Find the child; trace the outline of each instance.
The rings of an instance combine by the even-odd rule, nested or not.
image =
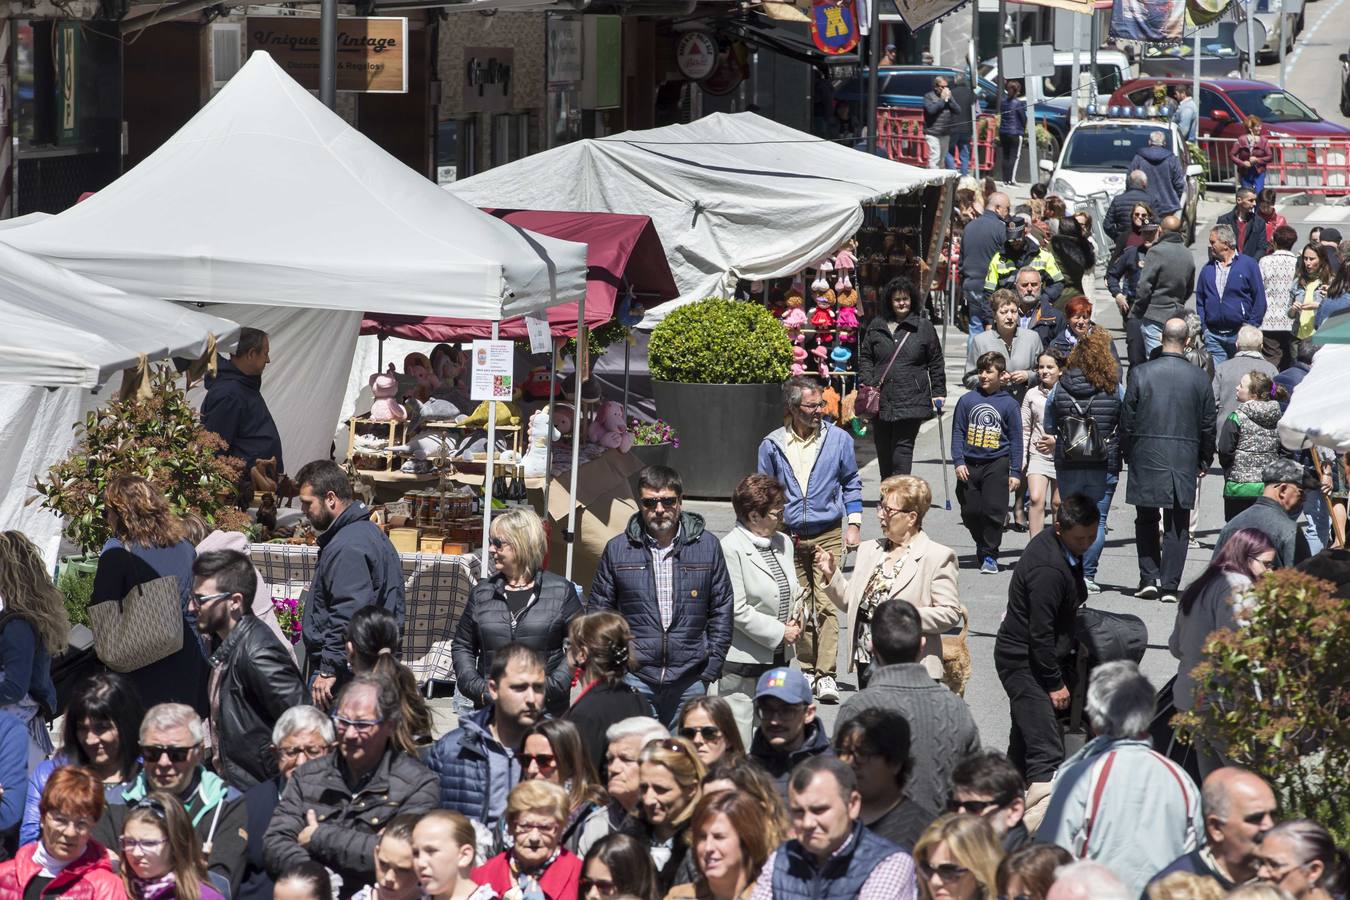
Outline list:
[[[375,884],[363,888],[351,895],[352,900],[419,900],[421,892],[418,874],[415,868],[412,841],[413,830],[419,819],[416,814],[401,814],[388,821],[382,830],[374,850]]]
[[[222,900],[222,895],[208,882],[206,860],[191,821],[177,797],[165,792],[155,791],[136,803],[125,819],[120,842],[122,857],[122,875],[128,898],[135,900]]]
[[[1053,455],[1054,436],[1046,433],[1044,427],[1044,414],[1047,396],[1058,381],[1065,363],[1065,357],[1046,351],[1037,358],[1038,385],[1028,390],[1021,407],[1022,427],[1022,440],[1025,450],[1025,475],[1029,496],[1029,531],[1032,538],[1044,527],[1044,504],[1048,496],[1051,500],[1052,516],[1059,506],[1059,499]]]
[[[1022,460],[1022,423],[1018,403],[1000,382],[1007,366],[1004,356],[996,351],[988,351],[976,360],[978,391],[965,394],[958,401],[953,419],[952,453],[958,484],[957,491],[962,520],[974,540],[982,574],[998,574],[997,561],[1008,503],[1008,493],[1017,489],[1021,479],[1011,471],[1012,460]]]
[[[1221,424],[1217,444],[1217,453],[1225,475],[1224,492],[1224,516],[1228,521],[1255,502],[1264,489],[1262,470],[1281,455],[1281,446],[1276,426],[1281,414],[1280,404],[1272,395],[1272,378],[1264,372],[1254,370],[1242,376],[1236,391],[1238,406]]]
[[[300,863],[296,863],[284,870],[275,882],[273,900],[332,900],[334,893],[330,877],[326,868],[317,862],[307,861]]]
[[[428,813],[421,818],[413,832],[413,851],[416,868],[421,887],[427,900],[491,900],[497,895],[489,886],[475,884],[469,876],[474,867],[476,838],[473,825],[460,812],[438,809]]]

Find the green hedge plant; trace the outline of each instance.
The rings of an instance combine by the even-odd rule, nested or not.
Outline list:
[[[653,331],[649,343],[649,362],[652,379],[659,381],[711,384],[757,384],[782,382],[789,376],[792,356],[792,346],[782,322],[761,304],[712,297],[674,309]]]

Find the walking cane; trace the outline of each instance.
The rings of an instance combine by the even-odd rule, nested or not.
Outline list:
[[[938,414],[938,424],[941,458],[941,465],[945,499],[945,508],[948,512],[952,509],[949,479],[947,468],[947,454],[945,446],[945,434],[942,421],[942,413],[943,403],[941,399],[937,398],[934,403]]]

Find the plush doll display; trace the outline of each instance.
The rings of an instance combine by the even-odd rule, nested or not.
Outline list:
[[[808,354],[804,347],[800,346],[793,346],[793,361],[791,365],[791,375],[795,377],[805,374]]]
[[[522,390],[525,396],[533,400],[546,401],[550,395],[550,389],[554,397],[561,395],[561,385],[553,379],[548,368],[544,366],[538,366],[531,369],[527,376]]]
[[[450,387],[454,386],[464,371],[463,357],[462,352],[444,343],[435,345],[430,355],[430,360],[432,371],[442,386]]]
[[[796,344],[800,344],[805,339],[801,331],[807,323],[807,317],[804,311],[804,299],[798,294],[788,294],[786,301],[788,307],[781,317],[790,339]]]
[[[440,386],[440,381],[435,374],[433,367],[428,357],[421,353],[409,353],[404,360],[404,374],[416,379],[418,386],[414,395],[418,400],[424,402],[430,398],[433,391]]]
[[[496,425],[518,425],[522,420],[521,409],[513,402],[496,401]],[[466,419],[459,423],[465,427],[481,426],[486,429],[489,417],[489,401],[482,401]]]
[[[812,349],[812,354],[816,361],[818,374],[823,379],[828,379],[829,375],[829,368],[828,364],[829,350],[824,346],[819,344]]]
[[[852,351],[844,346],[837,346],[831,351],[830,356],[832,371],[836,373],[842,373],[849,371],[849,366],[852,356]]]
[[[810,318],[810,324],[815,330],[815,336],[818,344],[830,344],[833,340],[833,331],[835,323],[833,308],[834,297],[823,277],[819,277],[812,286],[814,295],[815,309]]]
[[[834,267],[841,277],[847,274],[851,275],[856,267],[856,241],[849,241],[836,255],[834,259]]]
[[[561,432],[551,425],[547,408],[543,408],[531,414],[528,430],[528,449],[523,461],[524,465],[524,473],[526,477],[539,476],[547,473],[549,442],[561,439]]]
[[[836,312],[836,323],[838,330],[838,338],[841,343],[851,343],[855,341],[859,327],[859,321],[856,309],[858,300],[857,293],[850,284],[847,276],[841,276],[839,283],[840,289],[837,293],[838,308]]]
[[[393,363],[389,363],[388,372],[375,374],[370,377],[369,382],[374,398],[369,417],[374,421],[406,421],[408,411],[397,401],[398,382]]]
[[[627,454],[633,445],[633,436],[627,429],[622,406],[614,401],[605,401],[600,405],[597,414],[588,431],[588,439],[592,442]]]

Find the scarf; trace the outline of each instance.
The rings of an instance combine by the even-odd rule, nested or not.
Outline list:
[[[161,900],[167,898],[176,897],[176,878],[172,871],[162,876],[152,879],[144,879],[133,876],[130,879],[134,897],[138,900]]]
[[[39,840],[34,848],[33,862],[41,868],[40,876],[48,878],[56,878],[60,873],[75,860],[65,861],[56,858],[47,851],[43,842]]]
[[[546,900],[546,896],[540,884],[540,880],[545,872],[551,867],[561,854],[561,846],[554,850],[550,857],[541,865],[527,873],[520,870],[514,854],[508,854],[508,861],[512,878],[515,882],[520,895],[520,900]]]

